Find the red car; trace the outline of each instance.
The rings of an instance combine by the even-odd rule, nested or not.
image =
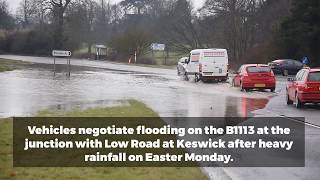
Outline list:
[[[276,81],[274,73],[268,65],[261,64],[249,64],[241,66],[241,67],[234,78],[232,82],[233,86],[236,87],[241,87],[242,92],[243,91],[247,91],[251,89],[270,89],[272,93],[273,92],[275,91],[276,85]]]
[[[311,69],[308,68],[300,70],[295,78],[289,78],[288,80],[289,82],[287,86],[287,103],[288,105],[295,104],[296,108],[301,108],[304,104],[309,103],[320,103],[320,68],[318,69]]]

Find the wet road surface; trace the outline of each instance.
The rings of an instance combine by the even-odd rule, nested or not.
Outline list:
[[[25,57],[19,56],[0,56],[0,58],[5,58],[25,61],[42,64],[31,65],[26,69],[0,73],[0,117],[19,116],[29,116],[41,110],[51,109],[60,110],[84,109],[89,107],[104,106],[114,106],[126,104],[125,99],[136,99],[145,103],[163,117],[226,117],[269,116],[306,117],[307,124],[306,129],[306,168],[206,168],[206,172],[215,179],[255,179],[260,176],[260,179],[315,179],[320,176],[320,149],[319,145],[320,139],[319,120],[320,110],[319,106],[308,106],[300,110],[285,104],[285,92],[286,78],[278,77],[276,93],[264,92],[240,92],[238,88],[232,88],[228,83],[210,84],[187,82],[176,76],[176,70],[171,70],[131,66],[111,63],[82,60],[72,60],[72,74],[71,79],[67,78],[63,59],[58,60],[58,75],[53,78],[52,65],[52,58]]]
[[[216,84],[208,84],[187,82],[176,76],[174,70],[167,70],[161,69],[161,73],[157,73],[159,69],[151,68],[138,67],[136,72],[131,71],[137,67],[132,66],[122,65],[114,70],[100,68],[93,68],[76,66],[72,67],[72,74],[71,78],[66,77],[66,66],[62,65],[57,66],[57,74],[54,78],[51,65],[41,64],[29,65],[27,69],[1,73],[0,78],[0,93],[4,96],[0,96],[0,117],[32,115],[40,110],[50,109],[63,110],[70,110],[73,108],[86,108],[89,103],[91,108],[93,105],[100,106],[111,105],[123,99],[136,99],[145,103],[160,114],[163,117],[218,117],[231,116],[235,117],[252,115],[252,111],[264,108],[273,94],[260,92],[252,93],[244,93],[240,92],[235,88],[230,88],[230,85],[226,83]]]

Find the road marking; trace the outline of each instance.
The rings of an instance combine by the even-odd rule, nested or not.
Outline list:
[[[320,126],[318,125],[313,124],[308,122],[304,122],[295,118],[289,117],[282,115],[278,115],[281,117],[289,119],[297,122],[302,123],[309,126],[319,129],[320,129]]]
[[[268,110],[264,109],[266,111],[270,113],[272,113],[280,117],[286,118],[290,120],[292,120],[296,122],[300,122],[299,123],[307,125],[317,129],[320,129],[320,126],[318,125],[313,124],[308,122],[304,122],[294,118],[279,114],[273,111]],[[265,115],[264,113],[263,115]]]

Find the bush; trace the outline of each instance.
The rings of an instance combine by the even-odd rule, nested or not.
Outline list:
[[[111,47],[115,50],[117,55],[116,56],[117,58],[122,57],[127,57],[126,61],[130,56],[134,57],[135,51],[137,52],[137,56],[139,57],[146,54],[146,53],[150,51],[150,46],[152,42],[152,37],[149,33],[142,29],[138,28],[129,28],[129,30],[122,34],[112,39],[111,43]]]

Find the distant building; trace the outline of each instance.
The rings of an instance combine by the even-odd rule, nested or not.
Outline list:
[[[106,59],[106,58],[108,54],[108,48],[104,45],[97,45],[95,46],[96,52],[96,58],[94,59],[98,60],[102,59]]]

